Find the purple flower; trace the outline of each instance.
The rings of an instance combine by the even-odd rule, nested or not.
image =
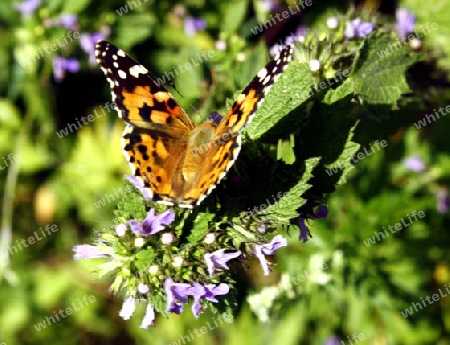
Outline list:
[[[315,215],[315,217],[319,219],[323,219],[327,218],[328,213],[328,209],[326,205],[324,204],[320,204],[317,209]],[[316,218],[312,218],[310,219],[314,219]]]
[[[222,283],[216,286],[215,284],[210,284],[203,286],[198,283],[193,283],[193,287],[189,290],[189,294],[194,297],[194,302],[192,306],[192,310],[193,314],[197,319],[200,314],[201,308],[201,300],[202,298],[211,302],[217,303],[218,301],[215,296],[228,294],[229,290],[229,285]]]
[[[152,325],[153,325],[155,318],[155,312],[153,307],[149,304],[148,303],[146,310],[146,312],[141,325],[140,328],[144,328],[145,329]]]
[[[254,253],[256,256],[260,261],[263,270],[265,275],[269,275],[269,264],[266,259],[264,255],[273,255],[275,250],[283,246],[287,246],[287,240],[282,237],[281,235],[278,235],[274,237],[270,243],[262,245],[255,245],[254,249]]]
[[[366,36],[370,34],[373,30],[373,24],[369,22],[363,22],[362,24],[360,18],[356,18],[347,24],[344,35],[348,38],[361,38]]]
[[[313,219],[311,220],[319,219],[324,219],[326,218],[328,214],[328,210],[326,205],[324,204],[320,204],[314,213],[315,214],[311,214],[307,211],[306,214],[301,213],[298,221],[299,221],[300,232],[299,239],[303,242],[307,242],[308,240],[308,236],[310,233],[308,228],[306,225],[306,219]]]
[[[53,22],[53,25],[63,27],[69,30],[75,30],[78,26],[78,17],[74,14],[64,13],[60,15],[60,17]]]
[[[232,259],[236,258],[241,255],[241,251],[233,252],[235,253],[225,253],[225,249],[221,249],[216,251],[211,254],[205,254],[204,257],[205,261],[207,265],[208,271],[211,277],[212,277],[215,272],[216,269],[229,269],[227,262]]]
[[[136,177],[137,176],[129,175],[125,175],[125,178],[135,186],[141,193],[144,197],[150,200],[152,200],[153,196],[148,188],[145,188],[141,179]]]
[[[170,312],[174,313],[179,314],[183,311],[183,303],[187,303],[188,301],[187,297],[189,294],[192,285],[185,283],[174,283],[171,278],[167,278],[164,283],[164,287],[167,297],[167,305],[166,312]],[[178,301],[182,302],[181,304]]]
[[[134,312],[135,310],[136,302],[135,298],[131,297],[126,298],[122,306],[122,308],[120,312],[119,311],[119,316],[123,318],[125,320],[129,320]]]
[[[415,26],[416,16],[411,12],[408,9],[402,8],[398,9],[397,8],[396,15],[397,22],[396,25],[396,30],[398,34],[402,39],[406,37],[413,32],[414,32]]]
[[[221,121],[223,117],[223,116],[216,112],[211,112],[210,115],[209,120],[216,124],[219,124]]]
[[[82,259],[106,258],[108,255],[107,253],[101,252],[97,246],[87,245],[77,245],[72,248],[75,253],[73,258],[77,260]]]
[[[426,167],[420,155],[416,154],[411,156],[404,159],[403,164],[406,168],[412,171],[419,173],[424,171]]]
[[[280,4],[271,0],[263,0],[262,3],[265,9],[269,11],[275,11],[273,12],[279,11],[283,8],[279,5]]]
[[[204,30],[206,28],[207,24],[205,20],[201,18],[195,18],[190,16],[186,16],[184,20],[184,28],[186,35],[191,36],[195,35],[196,32],[200,30]]]
[[[192,307],[192,311],[195,317],[200,316],[201,306],[201,298],[213,302],[217,302],[215,296],[228,294],[229,290],[229,285],[222,283],[218,285],[212,284],[206,285],[204,286],[198,283],[193,283],[192,285],[185,283],[174,283],[171,278],[167,278],[164,284],[165,291],[167,296],[167,307],[165,311],[180,314],[183,310],[183,304],[188,302],[187,296],[193,296],[194,300]]]
[[[307,242],[308,240],[309,230],[305,223],[305,218],[299,217],[299,222],[300,232],[299,239],[303,240],[301,241],[303,242]]]
[[[437,196],[437,211],[442,214],[447,213],[450,207],[450,198],[447,191],[442,189],[438,191]]]
[[[298,41],[302,42],[305,38],[309,31],[309,28],[303,26],[299,26],[291,35],[286,37],[285,42],[286,45],[291,45]]]
[[[134,234],[138,234],[146,236],[153,235],[165,229],[165,226],[170,225],[175,219],[175,213],[169,209],[155,216],[155,209],[150,209],[147,215],[142,224],[135,220],[131,220],[127,222],[131,229]]]
[[[72,58],[67,58],[67,59],[62,57],[56,56],[53,60],[53,74],[56,81],[59,82],[64,78],[66,70],[68,72],[74,73],[78,71],[80,67],[79,63],[76,59]]]
[[[24,0],[22,3],[18,4],[14,4],[14,8],[21,13],[23,17],[28,17],[34,13],[39,5],[41,1],[39,0]]]
[[[269,53],[271,57],[273,57],[280,53],[280,51],[286,46],[282,44],[275,44],[269,49]]]
[[[84,33],[80,35],[80,46],[82,50],[89,54],[89,61],[90,65],[96,65],[95,50],[96,43],[100,40],[102,40],[106,39],[106,35],[105,35],[101,32],[96,32],[92,34],[90,34]]]
[[[334,335],[329,337],[325,340],[324,345],[337,345],[341,344],[340,338]]]

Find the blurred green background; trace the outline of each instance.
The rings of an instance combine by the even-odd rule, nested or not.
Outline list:
[[[250,30],[281,8],[298,2],[277,3],[268,1],[146,1],[36,0],[18,1],[4,0],[0,8],[0,190],[2,196],[0,248],[0,267],[0,344],[237,344],[450,344],[450,297],[450,271],[449,195],[450,167],[449,117],[444,117],[419,129],[416,122],[437,109],[449,105],[450,30],[448,1],[409,0],[405,1],[314,1],[312,6],[256,36]],[[436,22],[439,28],[422,38],[423,61],[410,68],[407,77],[413,92],[390,117],[378,122],[363,117],[356,131],[356,140],[366,149],[376,140],[387,140],[387,147],[358,161],[346,184],[338,188],[328,199],[328,219],[309,223],[313,238],[304,244],[292,235],[288,247],[276,253],[277,268],[268,278],[262,278],[258,264],[251,265],[245,276],[242,299],[252,296],[239,310],[234,323],[214,326],[215,316],[207,313],[197,320],[188,312],[157,320],[156,327],[146,330],[138,329],[144,312],[141,308],[128,322],[118,316],[122,301],[108,293],[109,281],[92,282],[92,263],[73,262],[72,246],[91,241],[96,227],[111,225],[114,208],[125,184],[122,176],[130,171],[121,151],[120,139],[124,124],[104,105],[111,101],[109,86],[93,58],[93,48],[97,39],[106,38],[134,56],[156,76],[160,76],[205,51],[214,51],[214,56],[199,66],[176,77],[174,95],[198,123],[206,119],[211,111],[224,112],[226,99],[242,88],[268,59],[268,54],[260,56],[260,63],[252,69],[240,67],[245,49],[271,45],[300,26],[324,32],[327,18],[334,17],[344,21],[349,10],[374,16],[380,25],[395,26],[395,11],[405,6],[417,16],[416,26]],[[375,234],[408,218],[414,210],[426,214],[395,233],[375,241]],[[75,308],[73,315],[58,316],[59,309]],[[56,321],[40,329],[38,325],[51,317]],[[95,121],[83,123],[82,116],[96,115]],[[404,310],[413,306],[418,310],[404,318]],[[434,294],[440,294],[434,303],[422,302]],[[207,326],[207,332],[198,336],[195,330]]]

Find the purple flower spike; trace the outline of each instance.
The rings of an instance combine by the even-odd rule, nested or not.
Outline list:
[[[416,16],[407,9],[403,8],[399,9],[397,9],[396,14],[397,23],[396,24],[396,30],[398,34],[401,39],[405,38],[415,30],[415,26]]]
[[[218,285],[212,284],[205,285],[205,293],[203,297],[205,299],[212,302],[218,302],[218,300],[214,296],[225,295],[229,293],[229,285],[224,283],[222,283]]]
[[[150,189],[145,188],[141,179],[131,175],[125,175],[125,178],[135,186],[141,193],[144,197],[150,200],[152,200],[153,197],[149,190]]]
[[[223,116],[216,112],[211,112],[210,115],[209,120],[210,120],[214,123],[218,125],[221,121],[223,117]]]
[[[308,240],[309,230],[305,223],[305,218],[299,217],[300,237],[298,238],[302,240],[302,242],[307,242]]]
[[[373,24],[369,22],[363,22],[362,24],[360,18],[356,18],[347,24],[344,35],[348,38],[361,38],[366,36],[370,34],[373,30]]]
[[[269,275],[270,270],[269,269],[269,264],[266,259],[264,255],[273,255],[275,251],[276,250],[281,247],[287,245],[287,240],[280,235],[275,236],[270,243],[262,245],[255,245],[254,249],[254,253],[256,256],[260,261],[263,270],[265,275]]]
[[[229,285],[222,283],[217,286],[214,284],[210,284],[203,286],[198,283],[194,283],[189,291],[189,295],[192,295],[194,298],[194,302],[192,308],[193,315],[197,318],[199,317],[201,310],[201,298],[212,302],[217,303],[218,301],[215,296],[228,294],[229,290]]]
[[[135,220],[131,220],[126,223],[130,226],[131,231],[135,234],[146,236],[153,235],[160,231],[165,229],[165,225],[170,225],[175,219],[175,213],[169,209],[155,216],[155,209],[150,209],[147,215],[142,224]]]
[[[340,338],[334,335],[329,337],[325,340],[325,341],[324,345],[337,345],[341,344]]]
[[[225,249],[221,249],[216,251],[211,254],[205,254],[204,257],[205,261],[207,265],[208,271],[211,277],[212,277],[215,272],[216,269],[229,269],[227,262],[232,259],[239,257],[241,255],[241,251],[239,251],[232,253],[225,253]]]
[[[303,26],[299,26],[292,34],[292,35],[286,37],[285,41],[285,45],[293,45],[294,43],[299,41],[300,42],[304,41],[305,38],[309,31],[309,28]]]
[[[328,213],[328,209],[326,205],[325,204],[321,204],[317,209],[315,214],[316,218],[321,219],[325,219],[327,217]]]
[[[189,295],[190,289],[192,289],[191,285],[186,283],[174,283],[171,278],[167,278],[164,283],[164,287],[167,297],[167,305],[166,312],[170,312],[174,313],[179,314],[183,311],[183,307],[182,303],[187,303],[188,301],[187,296]],[[183,302],[179,303],[178,301]]]
[[[119,312],[119,316],[123,318],[125,320],[129,320],[134,312],[135,310],[136,302],[135,298],[134,298],[130,296],[123,303],[121,311]]]
[[[447,213],[450,207],[450,198],[447,191],[445,190],[439,190],[437,194],[437,211],[442,214],[443,214]]]
[[[40,4],[42,2],[39,0],[24,0],[22,3],[18,4],[14,4],[14,8],[21,13],[23,17],[28,17],[32,15]]]
[[[420,173],[424,171],[425,171],[425,165],[420,155],[416,154],[406,158],[403,162],[403,165],[408,169],[415,172]]]
[[[278,2],[275,2],[271,0],[263,0],[262,3],[264,7],[266,10],[275,12],[283,10],[282,9],[282,8]]]
[[[103,258],[108,257],[108,254],[106,253],[101,252],[97,246],[87,245],[78,245],[73,247],[73,251],[75,252],[74,257],[74,259],[78,260],[81,259],[86,259]]]
[[[151,208],[147,215],[142,224],[144,232],[143,235],[152,235],[157,233],[165,229],[165,225],[170,225],[175,219],[175,213],[169,209],[155,216],[155,210]]]
[[[56,56],[53,60],[53,74],[56,81],[59,82],[63,80],[66,71],[69,72],[73,73],[77,72],[80,68],[80,64],[79,63],[76,59],[72,58],[67,58],[67,59],[62,57]]]
[[[191,36],[195,35],[196,32],[200,30],[204,30],[206,28],[207,24],[205,20],[201,18],[196,18],[188,16],[186,16],[184,22],[184,30],[187,36]]]
[[[154,324],[155,316],[155,312],[153,307],[149,304],[148,303],[146,310],[146,312],[141,325],[140,328],[141,328],[145,329]]]
[[[92,34],[85,34],[85,33],[80,35],[80,46],[82,50],[89,54],[89,64],[92,65],[96,65],[95,50],[96,43],[100,40],[102,40],[106,39],[106,36],[101,32],[96,32]]]
[[[77,29],[78,25],[78,18],[75,14],[63,13],[58,19],[54,21],[54,25],[63,27],[69,30],[73,30]]]

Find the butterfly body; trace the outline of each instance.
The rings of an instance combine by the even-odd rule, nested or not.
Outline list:
[[[133,175],[137,177],[141,187],[149,192],[151,200],[167,205],[176,205],[186,208],[191,208],[199,204],[215,187],[234,163],[239,153],[241,144],[240,132],[249,121],[270,87],[274,83],[291,59],[292,47],[286,47],[279,56],[266,65],[238,97],[229,111],[218,125],[208,120],[197,127],[170,93],[152,77],[144,67],[109,42],[99,41],[96,48],[97,61],[111,85],[113,99],[120,116],[127,124],[123,134],[123,152],[129,163]]]

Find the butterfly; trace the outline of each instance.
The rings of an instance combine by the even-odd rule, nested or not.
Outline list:
[[[293,46],[287,46],[259,72],[237,98],[231,108],[218,125],[208,120],[197,127],[184,110],[167,90],[151,75],[147,69],[111,43],[101,40],[96,45],[96,60],[111,86],[113,102],[119,115],[126,124],[122,137],[123,152],[129,163],[133,175],[141,188],[152,201],[171,206],[176,205],[183,208],[192,208],[200,204],[205,197],[213,190],[237,159],[241,146],[241,130],[248,124],[269,90],[279,77],[292,58]]]

